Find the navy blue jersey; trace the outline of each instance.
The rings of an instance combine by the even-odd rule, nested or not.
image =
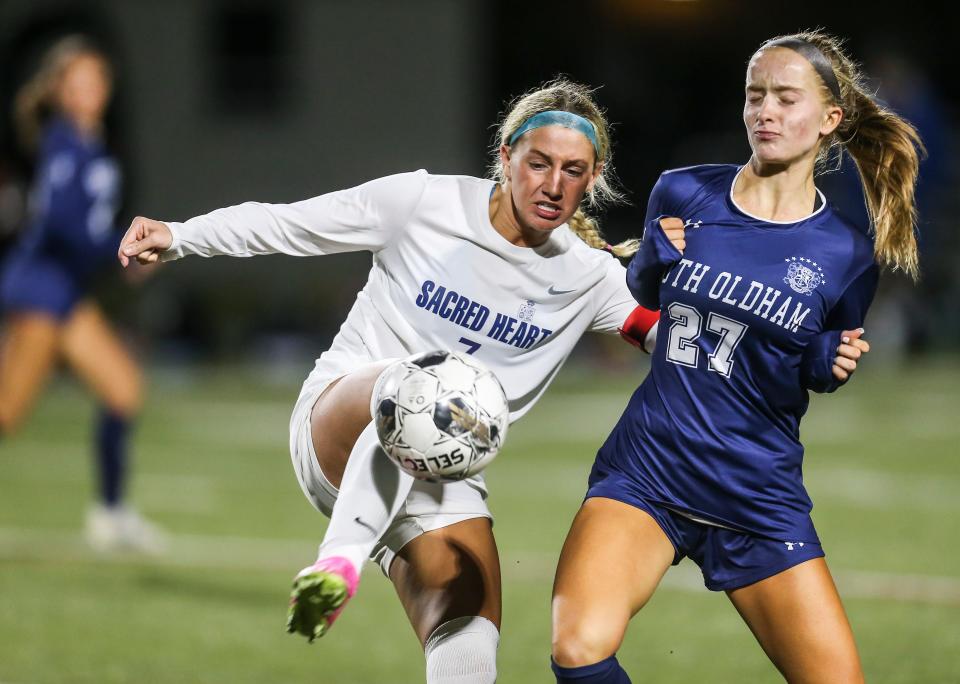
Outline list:
[[[5,304],[13,308],[61,308],[81,295],[91,275],[114,258],[122,235],[116,228],[115,220],[120,192],[120,175],[118,165],[99,140],[84,138],[66,119],[53,119],[45,129],[39,152],[36,181],[32,193],[31,217],[27,228],[8,256],[4,269],[2,290]]]
[[[650,500],[706,520],[780,540],[818,542],[809,514],[812,505],[802,483],[799,423],[808,405],[808,389],[827,392],[837,387],[829,374],[841,330],[860,327],[876,288],[878,274],[871,241],[833,211],[825,201],[806,218],[785,224],[750,216],[733,203],[732,188],[740,166],[708,165],[666,172],[659,179],[649,201],[644,244],[628,268],[628,283],[641,305],[661,310],[660,330],[650,374],[634,394],[617,426],[599,453],[596,469],[619,469]],[[686,248],[682,256],[666,238],[657,220],[668,215],[685,220]]]

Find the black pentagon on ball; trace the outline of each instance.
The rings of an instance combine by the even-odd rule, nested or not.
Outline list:
[[[428,352],[421,355],[410,360],[413,364],[421,368],[425,368],[438,365],[444,362],[448,356],[448,352],[442,351],[437,351],[433,352]]]
[[[391,435],[396,428],[396,404],[391,398],[385,398],[380,401],[376,411],[377,419],[377,431],[379,435]]]
[[[499,428],[492,420],[490,423],[490,436],[488,444],[491,446],[499,444]]]
[[[470,425],[461,420],[456,419],[455,413],[462,415],[472,413],[466,402],[459,396],[453,396],[437,402],[434,408],[434,422],[438,429],[454,437],[470,430]]]

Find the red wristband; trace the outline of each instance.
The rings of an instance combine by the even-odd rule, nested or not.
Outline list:
[[[619,333],[624,340],[633,345],[642,349],[647,336],[649,332],[658,321],[660,316],[659,311],[652,311],[641,306],[637,306],[628,317],[624,323],[619,329]]]

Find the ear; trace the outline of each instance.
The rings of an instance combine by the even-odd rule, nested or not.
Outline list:
[[[594,168],[589,181],[586,188],[586,192],[589,193],[592,191],[596,183],[599,179],[602,174],[604,166],[604,162],[599,162],[601,163],[596,164]]]
[[[821,136],[827,136],[833,133],[842,121],[843,115],[843,110],[837,106],[830,106],[825,110],[820,129]]]
[[[504,144],[499,147],[499,154],[502,170],[503,168],[504,177],[508,180],[510,180],[510,170],[511,150],[509,146]]]

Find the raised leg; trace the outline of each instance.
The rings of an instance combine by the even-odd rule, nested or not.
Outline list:
[[[315,403],[311,415],[311,436],[318,463],[326,479],[340,489],[316,564],[303,570],[295,579],[287,628],[312,640],[326,633],[356,591],[362,566],[392,522],[413,484],[413,478],[402,472],[382,452],[370,414],[370,399],[377,379],[390,361],[368,365],[339,379],[327,389]]]

